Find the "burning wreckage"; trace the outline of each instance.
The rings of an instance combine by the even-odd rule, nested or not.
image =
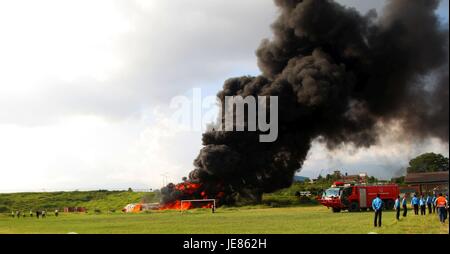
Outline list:
[[[215,199],[218,205],[232,204],[241,199],[260,201],[263,193],[268,193],[291,186],[295,172],[301,169],[313,141],[322,142],[330,151],[344,145],[352,145],[357,148],[373,146],[391,126],[399,127],[403,136],[410,139],[438,138],[448,144],[449,87],[448,76],[448,29],[441,25],[435,12],[439,4],[439,0],[388,0],[381,17],[373,10],[364,15],[351,8],[347,8],[332,0],[274,0],[281,13],[272,26],[274,37],[270,40],[263,40],[256,52],[262,75],[255,77],[245,76],[228,79],[217,97],[223,103],[226,96],[277,96],[279,103],[278,121],[279,129],[278,139],[271,143],[260,143],[258,132],[222,131],[223,114],[218,120],[217,126],[203,134],[203,148],[194,162],[194,168],[185,182],[178,184],[169,184],[161,190],[162,196],[160,209],[179,209],[183,200],[202,199]],[[183,203],[185,209],[211,205],[189,202]]]
[[[222,192],[217,194],[217,195],[210,198],[206,193],[207,192],[202,191],[201,184],[191,183],[186,181],[177,185],[171,184],[162,189],[163,198],[161,203],[153,203],[149,204],[143,203],[133,204],[129,204],[122,209],[122,212],[131,213],[138,213],[143,211],[152,210],[187,210],[195,208],[207,208],[212,209],[212,212],[214,212],[216,207],[216,202],[225,194]],[[167,196],[168,189],[173,195],[177,195],[177,199],[173,202],[167,202],[163,199]]]

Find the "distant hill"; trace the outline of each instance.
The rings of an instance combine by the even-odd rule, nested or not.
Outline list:
[[[46,210],[51,211],[58,209],[62,211],[64,207],[85,207],[90,211],[98,209],[104,212],[111,210],[120,211],[126,204],[139,202],[145,197],[145,201],[158,202],[154,193],[131,192],[125,191],[75,191],[73,192],[57,192],[35,193],[22,193],[0,194],[0,213],[8,213],[14,210],[28,211],[31,210]]]
[[[302,182],[309,181],[309,178],[308,177],[298,176],[294,176],[294,182]]]

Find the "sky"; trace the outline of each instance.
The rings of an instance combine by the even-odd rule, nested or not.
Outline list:
[[[193,88],[201,88],[203,97],[215,95],[229,77],[258,74],[255,51],[262,39],[271,37],[270,25],[278,15],[272,0],[176,0],[168,1],[144,0],[0,0],[0,192],[57,190],[124,189],[130,187],[136,189],[159,188],[169,181],[177,182],[193,168],[192,163],[201,148],[201,131],[178,124],[173,117],[172,99],[178,95],[191,96]],[[424,152],[432,151],[448,155],[448,145],[430,139],[420,143],[410,141],[392,143],[387,134],[379,145],[366,149],[355,150],[351,147],[331,152],[315,142],[299,175],[313,177],[338,169],[350,173],[366,172],[381,178],[389,178],[402,172],[410,159]],[[364,13],[373,8],[382,11],[383,0],[339,0],[343,4],[355,8]],[[438,12],[444,23],[448,21],[448,0],[444,0]]]

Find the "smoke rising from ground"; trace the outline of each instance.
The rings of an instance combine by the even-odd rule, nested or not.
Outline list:
[[[194,163],[195,168],[189,175],[190,181],[202,183],[206,191],[212,195],[219,190],[226,193],[223,202],[233,202],[238,195],[258,200],[263,193],[277,190],[291,185],[295,172],[301,168],[313,141],[318,139],[330,149],[335,149],[344,144],[359,147],[369,147],[377,143],[381,133],[378,126],[400,121],[404,133],[415,140],[436,137],[448,144],[448,30],[444,29],[435,13],[439,0],[388,0],[381,17],[374,10],[363,15],[354,9],[345,7],[331,0],[274,0],[281,14],[272,26],[274,37],[263,41],[256,52],[262,74],[257,77],[240,77],[227,80],[217,97],[223,102],[226,96],[279,96],[279,137],[275,143],[259,143],[259,133],[249,132],[224,132],[212,130],[203,135],[204,146]]]

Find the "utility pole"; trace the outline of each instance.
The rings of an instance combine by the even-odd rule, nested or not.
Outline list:
[[[168,172],[163,172],[165,173],[161,174],[163,183],[163,187],[167,186],[168,182]]]

